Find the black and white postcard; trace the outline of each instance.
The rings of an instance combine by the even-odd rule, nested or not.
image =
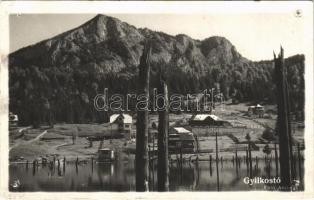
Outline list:
[[[234,196],[234,198],[305,199],[314,198],[313,187],[313,47],[313,2],[298,2],[103,2],[86,1],[70,2],[56,1],[52,2],[1,2],[1,31],[0,35],[1,75],[1,194],[4,198],[51,199],[59,198],[106,199],[157,199],[161,198],[208,199]]]

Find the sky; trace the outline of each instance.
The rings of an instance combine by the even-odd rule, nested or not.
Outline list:
[[[304,35],[305,21],[303,15],[298,15],[294,12],[280,13],[271,13],[255,13],[209,14],[107,14],[110,16],[115,17],[138,28],[148,28],[152,30],[164,32],[171,35],[185,34],[195,39],[201,40],[213,36],[222,36],[228,39],[236,48],[241,55],[253,61],[273,59],[273,51],[278,52],[281,44],[285,50],[285,56],[289,56],[304,53],[306,45],[306,39]],[[14,52],[20,48],[36,43],[42,40],[50,38],[61,33],[74,28],[93,18],[97,14],[23,14],[19,15],[15,14],[11,14],[9,18],[10,42],[10,52]]]

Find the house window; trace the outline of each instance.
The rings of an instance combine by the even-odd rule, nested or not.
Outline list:
[[[129,128],[130,125],[127,125],[126,123],[125,128]]]

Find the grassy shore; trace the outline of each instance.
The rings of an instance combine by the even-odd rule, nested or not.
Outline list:
[[[86,137],[91,136],[109,134],[108,128],[108,124],[57,124],[52,128],[46,127],[42,127],[38,129],[34,129],[30,127],[18,127],[11,129],[9,134],[10,144],[10,149],[9,156],[11,161],[33,160],[45,157],[49,159],[53,157],[61,158],[66,157],[67,160],[73,160],[78,157],[81,159],[88,159],[95,156],[100,145],[100,141],[95,141],[91,147]],[[255,119],[246,116],[247,105],[243,104],[236,105],[226,105],[223,110],[219,107],[215,109],[215,114],[224,119],[230,121],[234,124],[239,124],[243,127],[221,128],[218,129],[218,141],[221,156],[225,158],[231,158],[234,154],[235,149],[245,149],[247,145],[245,136],[249,133],[253,142],[260,148],[258,151],[253,151],[253,156],[264,157],[262,150],[266,142],[261,138],[266,125],[274,129],[276,117],[273,113],[266,119]],[[120,159],[129,159],[130,155],[127,153],[135,150],[135,140],[120,139],[104,140],[103,147],[114,149],[117,152]],[[212,129],[188,127],[198,136],[200,149],[215,149],[215,141],[214,132],[217,131]],[[192,114],[183,114],[178,115],[170,114],[169,118],[171,123],[190,118]],[[297,129],[294,136],[301,141],[303,140],[303,129]],[[158,121],[158,116],[155,114],[150,115],[150,124]],[[246,152],[239,150],[239,156],[244,156]],[[274,111],[274,106],[267,106],[266,109]],[[201,154],[200,157],[208,158],[208,154]],[[73,136],[76,137],[73,143]],[[135,123],[133,127],[135,132]]]

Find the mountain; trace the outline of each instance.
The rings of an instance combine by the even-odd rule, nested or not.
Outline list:
[[[160,62],[167,63],[172,62],[179,66],[188,70],[203,71],[211,65],[224,64],[229,64],[237,62],[244,62],[248,61],[239,54],[231,43],[226,39],[222,37],[211,37],[201,41],[195,40],[185,35],[178,35],[174,37],[166,34],[145,29],[138,29],[119,20],[114,18],[101,15],[97,15],[96,17],[76,29],[66,32],[51,39],[43,41],[32,46],[24,48],[14,53],[10,56],[11,65],[21,65],[25,62],[43,67],[57,66],[62,68],[71,65],[71,67],[77,67],[81,66],[88,67],[92,65],[97,65],[102,73],[115,72],[119,72],[129,68],[136,67],[139,63],[139,58],[142,53],[144,40],[150,38],[154,39],[152,62]]]
[[[125,94],[136,91],[137,77],[139,61],[142,54],[144,42],[149,38],[152,42],[152,53],[151,57],[152,73],[151,83],[152,87],[156,84],[160,68],[167,74],[170,93],[178,93],[182,94],[198,92],[203,89],[215,87],[221,91],[226,98],[231,98],[241,101],[247,100],[256,101],[266,100],[273,102],[275,98],[274,91],[275,86],[272,80],[273,66],[272,61],[253,62],[242,56],[231,42],[223,37],[215,36],[199,41],[182,34],[173,36],[160,32],[153,31],[148,29],[139,29],[115,18],[97,14],[93,19],[74,29],[38,43],[21,49],[9,55],[10,110],[19,114],[23,122],[29,123],[34,119],[42,119],[44,114],[39,114],[33,110],[39,107],[43,110],[50,110],[55,120],[60,121],[80,122],[100,120],[103,116],[93,108],[93,98],[105,88],[109,88],[109,92]],[[303,76],[304,70],[304,55],[297,55],[287,59],[288,73],[292,71],[297,74],[290,77],[297,97],[301,97],[304,92],[304,80]],[[301,109],[301,105],[294,109]]]

